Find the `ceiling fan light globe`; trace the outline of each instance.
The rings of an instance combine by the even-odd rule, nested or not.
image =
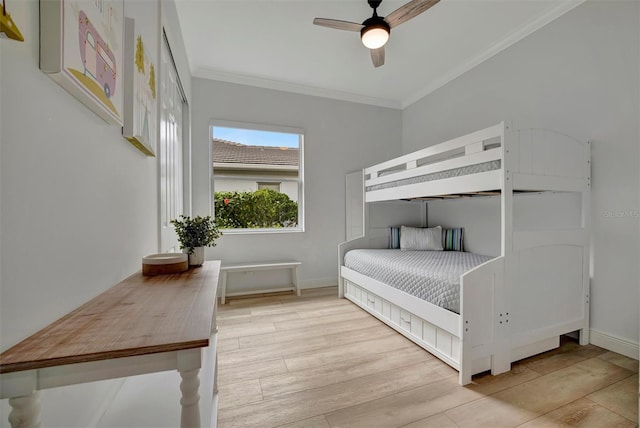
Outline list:
[[[366,28],[362,31],[361,38],[362,42],[364,46],[370,49],[377,49],[385,45],[389,38],[389,30],[381,26],[375,26]]]

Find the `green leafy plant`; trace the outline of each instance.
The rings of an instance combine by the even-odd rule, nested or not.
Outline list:
[[[216,220],[219,227],[223,229],[234,228],[275,228],[296,227],[298,220],[298,204],[290,199],[286,194],[270,189],[263,189],[253,192],[215,192],[214,197]]]
[[[212,247],[216,246],[215,241],[222,235],[212,217],[208,216],[203,217],[199,216],[192,218],[188,216],[181,215],[179,219],[174,219],[169,222],[175,227],[181,249],[188,249],[188,253],[192,254],[195,247],[207,246]]]

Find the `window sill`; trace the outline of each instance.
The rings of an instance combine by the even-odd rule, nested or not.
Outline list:
[[[262,234],[278,234],[299,233],[303,233],[305,229],[298,227],[294,228],[274,228],[262,229],[258,228],[238,229],[220,229],[223,235],[239,235]]]

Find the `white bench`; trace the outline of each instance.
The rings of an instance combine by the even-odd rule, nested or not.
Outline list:
[[[298,284],[298,268],[302,263],[298,261],[283,261],[276,262],[228,264],[222,264],[220,269],[221,275],[221,304],[225,304],[226,296],[235,296],[264,293],[288,291],[296,291],[297,295],[300,296],[300,290]],[[291,273],[292,283],[287,287],[263,289],[257,289],[246,291],[235,292],[230,294],[226,293],[227,283],[227,277],[229,272],[246,272],[253,271],[276,270],[279,269],[290,269]]]

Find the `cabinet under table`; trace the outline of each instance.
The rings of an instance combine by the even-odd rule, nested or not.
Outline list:
[[[209,261],[199,268],[193,268],[183,273],[148,277],[138,272],[6,351],[0,354],[0,398],[9,398],[12,409],[9,420],[13,426],[40,426],[38,392],[42,389],[169,370],[179,370],[182,380],[181,427],[216,426],[215,349],[215,305],[220,261]]]

